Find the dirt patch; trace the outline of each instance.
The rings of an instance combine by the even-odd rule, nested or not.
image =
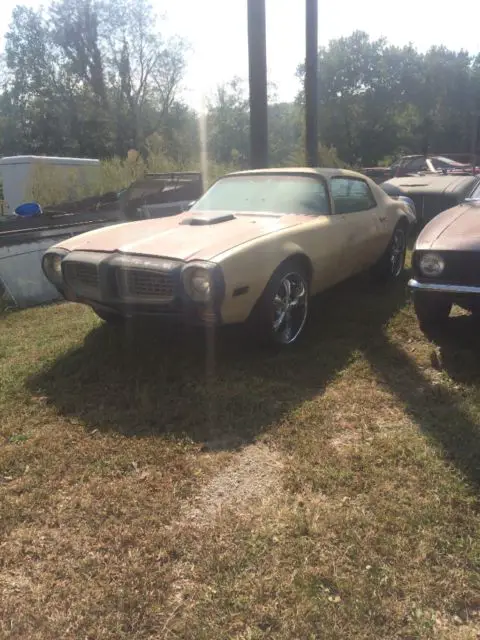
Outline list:
[[[218,474],[212,481],[208,483],[185,509],[181,524],[189,522],[196,526],[209,526],[224,509],[240,511],[248,510],[253,501],[256,504],[279,493],[281,488],[281,472],[283,467],[280,455],[263,444],[252,444],[243,449],[232,464]]]
[[[353,448],[357,445],[362,441],[362,433],[357,431],[349,430],[338,435],[331,439],[330,444],[338,453],[341,453],[347,449]]]
[[[441,640],[479,640],[480,636],[480,620],[476,613],[470,617],[464,618],[457,615],[451,616],[444,614],[438,613],[433,616],[435,635]]]

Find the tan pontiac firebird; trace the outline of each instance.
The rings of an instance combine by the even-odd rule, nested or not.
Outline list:
[[[394,280],[403,271],[408,231],[415,222],[415,215],[406,203],[391,198],[372,181],[360,174],[346,170],[296,168],[249,171],[230,174],[216,181],[188,211],[171,217],[126,223],[95,230],[60,242],[48,250],[43,259],[43,271],[66,299],[87,304],[105,321],[115,323],[137,315],[150,315],[206,325],[247,324],[258,336],[282,345],[292,344],[301,334],[308,316],[310,297],[360,272],[370,269],[379,279]]]

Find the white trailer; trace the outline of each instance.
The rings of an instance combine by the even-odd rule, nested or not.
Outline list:
[[[60,183],[65,181],[65,188],[68,189],[68,184],[77,183],[88,191],[88,183],[95,181],[100,169],[100,161],[96,159],[72,158],[40,156],[15,156],[0,158],[0,175],[3,186],[3,215],[13,215],[16,207],[23,203],[32,201],[34,194],[34,184],[36,177],[41,180],[42,172],[47,170],[54,182]],[[52,202],[39,202],[42,206],[53,204]]]

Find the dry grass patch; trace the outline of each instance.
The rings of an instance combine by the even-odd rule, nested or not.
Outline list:
[[[430,342],[420,332],[402,290],[375,290],[364,280],[338,289],[318,301],[304,342],[282,355],[255,351],[228,332],[220,337],[213,352],[202,335],[166,334],[155,328],[111,332],[82,307],[60,305],[2,316],[0,323],[0,395],[2,403],[2,437],[0,443],[0,636],[8,638],[246,638],[470,639],[478,636],[480,538],[478,503],[480,444],[480,342],[470,317],[453,318],[446,332]]]

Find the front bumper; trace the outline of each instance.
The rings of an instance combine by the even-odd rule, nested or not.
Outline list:
[[[447,301],[469,311],[474,312],[480,311],[480,286],[451,284],[428,282],[421,282],[415,279],[411,279],[408,284],[410,290],[415,298],[417,296],[426,296]]]
[[[86,304],[99,311],[115,313],[125,317],[155,317],[183,324],[212,326],[222,324],[220,308],[223,297],[223,288],[217,287],[219,294],[212,302],[206,303],[195,302],[184,291],[181,280],[181,271],[184,263],[167,259],[147,258],[136,256],[87,252],[72,252],[66,256],[62,262],[63,283],[57,287],[61,294],[69,301]]]
[[[429,282],[427,283],[418,281],[415,279],[411,279],[408,283],[409,288],[413,291],[421,291],[446,294],[454,296],[457,295],[480,295],[480,286],[466,286],[454,284],[446,284]]]
[[[223,324],[220,312],[216,307],[192,303],[188,304],[166,305],[152,305],[132,304],[100,302],[84,298],[80,298],[68,290],[61,293],[69,301],[88,305],[95,310],[117,314],[127,318],[156,318],[167,324],[197,326],[209,326],[207,327],[219,326]]]

